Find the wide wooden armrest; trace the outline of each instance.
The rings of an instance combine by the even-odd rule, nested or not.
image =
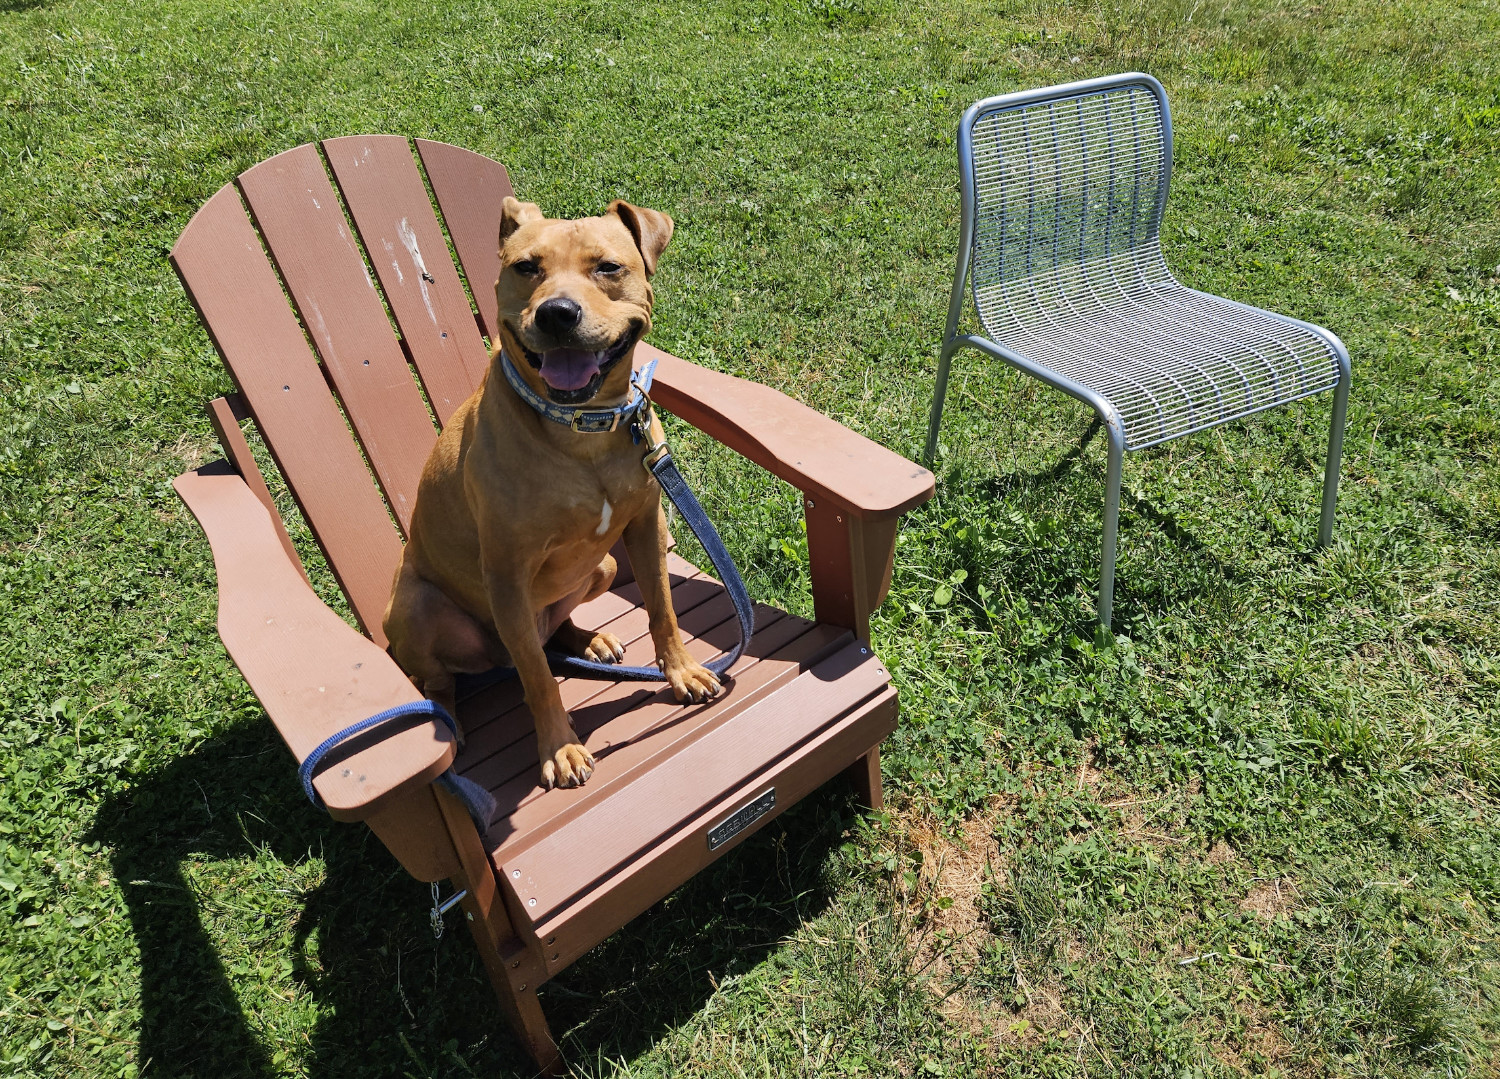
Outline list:
[[[208,535],[218,578],[218,630],[225,646],[299,764],[328,737],[362,719],[398,705],[421,700],[421,695],[385,651],[347,624],[318,598],[288,557],[266,508],[229,464],[220,461],[177,477],[173,485]],[[456,750],[448,727],[428,717],[418,721],[394,721],[333,751],[313,783],[332,816],[341,820],[364,820],[404,793],[431,782],[451,765]]]
[[[866,521],[894,517],[926,501],[934,491],[934,477],[929,471],[772,388],[700,367],[642,343],[637,350],[637,361],[659,360],[651,395],[663,407],[815,499],[829,500]]]

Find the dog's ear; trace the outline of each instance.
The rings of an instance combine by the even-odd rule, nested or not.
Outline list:
[[[502,246],[511,234],[524,225],[544,219],[544,214],[536,203],[520,201],[508,195],[503,201],[499,235],[499,241]]]
[[[648,276],[654,274],[659,256],[667,245],[673,233],[674,225],[672,218],[664,213],[655,210],[639,207],[617,199],[609,205],[607,212],[618,216],[630,232],[642,256]]]

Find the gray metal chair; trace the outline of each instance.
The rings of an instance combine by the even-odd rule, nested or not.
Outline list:
[[[1323,491],[1318,545],[1331,542],[1350,377],[1349,354],[1336,336],[1320,327],[1185,287],[1172,278],[1161,251],[1159,231],[1168,191],[1172,159],[1171,118],[1164,90],[1149,74],[1130,73],[988,98],[965,110],[957,134],[963,208],[958,263],[932,406],[924,460],[932,465],[952,356],[960,348],[975,348],[1067,393],[1096,409],[1109,438],[1098,611],[1101,624],[1110,625],[1123,455],[1327,390],[1335,390]],[[967,277],[984,335],[958,334]]]

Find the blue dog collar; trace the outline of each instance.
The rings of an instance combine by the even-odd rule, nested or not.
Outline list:
[[[559,405],[547,400],[532,389],[521,376],[503,350],[500,355],[501,368],[511,388],[534,410],[546,419],[581,433],[590,434],[610,433],[618,429],[622,420],[634,417],[641,409],[650,407],[648,395],[658,360],[653,359],[632,374],[630,398],[623,404],[611,409],[586,409]]]

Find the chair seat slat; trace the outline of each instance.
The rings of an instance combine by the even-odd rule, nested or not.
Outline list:
[[[481,690],[458,703],[466,735],[465,767],[476,767],[485,759],[508,750],[515,743],[534,734],[534,722],[523,704],[520,681],[512,679]],[[618,613],[602,626],[592,627],[575,608],[575,624],[582,628],[604,628],[617,636],[626,650],[637,657],[630,662],[640,666],[654,661],[654,655],[646,654],[646,647],[635,644],[647,635],[648,621],[638,597],[626,598],[621,589],[605,593]],[[675,582],[671,595],[679,620],[688,619],[695,607],[724,592],[721,586],[701,574]],[[571,711],[614,684],[606,680],[560,678],[563,706]],[[639,690],[644,683],[633,684]]]

